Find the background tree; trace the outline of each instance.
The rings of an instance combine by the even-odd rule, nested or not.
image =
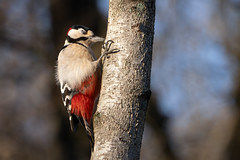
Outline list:
[[[240,159],[239,149],[240,143],[239,136],[240,128],[239,114],[240,96],[239,85],[240,25],[240,0],[235,0],[158,0],[156,4],[156,13],[151,82],[152,93],[148,109],[143,136],[140,159],[163,160],[203,160],[207,159],[216,160]],[[43,0],[39,1],[33,0],[1,0],[0,11],[0,82],[1,86],[0,95],[0,159],[9,160],[17,159],[52,160],[88,160],[90,156],[90,146],[84,131],[81,126],[75,135],[70,130],[66,112],[62,104],[58,87],[55,83],[54,76],[54,67],[59,50],[63,45],[67,29],[74,24],[82,24],[92,29],[97,35],[105,37],[108,6],[108,0]],[[124,51],[112,55],[106,59],[105,68],[114,60],[115,65],[121,65],[126,55]],[[114,47],[125,49],[123,45],[119,46],[117,41],[122,39],[116,38]],[[100,53],[101,44],[95,47],[95,53]],[[139,6],[128,11],[141,10]],[[128,62],[122,65],[128,66]],[[122,19],[117,19],[120,23]]]
[[[152,48],[154,31],[155,9],[155,0],[139,0],[135,1],[127,0],[116,0],[109,2],[109,12],[107,36],[106,39],[110,39],[115,42],[112,47],[120,50],[120,52],[111,55],[104,61],[102,81],[102,86],[98,106],[93,120],[94,128],[95,142],[94,151],[92,155],[93,159],[140,159],[140,151],[144,125],[148,102],[151,94],[150,87],[151,66],[152,56]]]

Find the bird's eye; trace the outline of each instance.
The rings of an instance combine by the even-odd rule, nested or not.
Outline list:
[[[82,34],[86,34],[87,33],[86,30],[82,29],[79,29],[79,30]]]

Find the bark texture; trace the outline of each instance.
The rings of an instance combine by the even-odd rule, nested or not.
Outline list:
[[[109,5],[109,10],[108,27],[106,40],[112,39],[115,43],[111,46],[120,50],[120,52],[112,54],[104,60],[103,66],[102,85],[98,106],[93,119],[95,142],[94,151],[92,154],[92,159],[96,160],[107,159],[139,159],[146,112],[149,99],[151,94],[150,89],[151,62],[152,60],[152,49],[154,30],[155,4],[155,0],[110,0]]]

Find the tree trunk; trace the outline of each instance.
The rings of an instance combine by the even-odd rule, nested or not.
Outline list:
[[[109,57],[104,60],[103,70],[101,91],[97,109],[94,116],[93,121],[95,140],[94,150],[92,154],[92,160],[109,159],[139,159],[146,112],[149,99],[151,94],[150,89],[151,64],[152,58],[152,49],[154,30],[155,4],[155,0],[110,0],[109,5],[109,14],[107,35],[106,40],[112,39],[115,43],[111,46],[120,50],[120,52],[109,55]]]

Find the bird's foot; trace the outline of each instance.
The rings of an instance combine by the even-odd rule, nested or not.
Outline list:
[[[112,43],[114,43],[114,41],[110,40],[108,40],[108,41],[104,43],[102,47],[104,50],[103,54],[104,56],[112,53],[116,53],[120,51],[119,49],[112,49],[110,50]]]

